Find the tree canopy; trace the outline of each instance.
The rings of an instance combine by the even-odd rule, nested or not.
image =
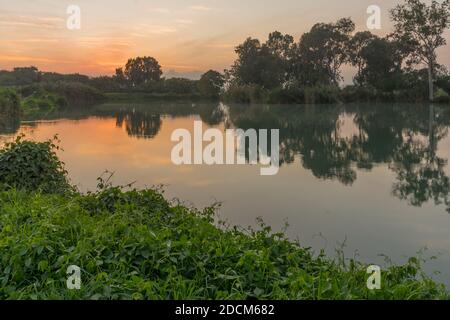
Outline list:
[[[144,57],[138,57],[129,59],[125,66],[123,73],[126,79],[130,82],[132,86],[136,86],[151,81],[159,81],[162,75],[161,66],[155,58],[146,56]],[[116,72],[116,76],[120,76],[120,71],[118,75]]]
[[[430,100],[434,99],[433,81],[437,63],[436,49],[446,44],[446,40],[443,36],[444,31],[450,26],[450,0],[446,0],[441,3],[434,0],[429,5],[419,0],[405,0],[405,3],[397,5],[391,12],[391,18],[394,23],[395,32],[393,34],[397,39],[409,43],[413,49],[409,53],[409,60],[406,62],[410,65],[422,63],[428,66],[429,96]]]

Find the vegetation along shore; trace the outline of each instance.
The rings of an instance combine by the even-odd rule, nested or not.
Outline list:
[[[216,205],[202,210],[167,201],[159,189],[134,190],[110,185],[107,179],[99,178],[97,191],[82,194],[69,184],[64,167],[56,155],[57,144],[54,140],[38,143],[20,137],[0,150],[0,247],[2,254],[0,260],[0,299],[246,299],[250,298],[269,299],[449,299],[449,293],[444,286],[436,283],[422,272],[420,257],[412,258],[404,265],[387,265],[382,272],[383,285],[381,290],[369,290],[366,285],[367,277],[367,265],[352,259],[345,259],[341,252],[335,260],[290,241],[282,232],[275,233],[261,221],[258,230],[230,227],[215,221]],[[82,290],[66,290],[67,266],[75,264],[82,269]],[[30,157],[41,161],[28,162]]]

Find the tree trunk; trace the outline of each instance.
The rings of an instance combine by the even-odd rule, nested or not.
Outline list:
[[[435,155],[436,146],[435,131],[435,109],[433,104],[432,103],[429,107],[429,133],[428,131],[429,139],[429,149],[430,155]]]
[[[434,94],[433,77],[433,67],[432,63],[429,63],[428,66],[428,73],[429,91],[429,98],[430,102],[433,102],[434,98]]]

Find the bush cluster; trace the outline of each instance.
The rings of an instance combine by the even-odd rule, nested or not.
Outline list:
[[[0,150],[0,183],[1,189],[9,189],[13,188],[31,191],[39,191],[50,193],[64,193],[71,189],[68,182],[64,165],[57,156],[55,151],[60,148],[56,145],[57,138],[43,142],[35,142],[24,140],[22,136],[18,136],[15,141],[6,143],[3,149]]]

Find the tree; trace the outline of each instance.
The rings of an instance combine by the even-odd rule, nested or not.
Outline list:
[[[277,58],[279,62],[278,62],[284,73],[282,81],[283,83],[290,80],[293,70],[292,65],[292,61],[295,55],[296,45],[292,36],[287,34],[284,35],[276,30],[275,32],[270,33],[267,41],[265,44],[269,50],[271,54]]]
[[[113,78],[119,85],[125,85],[127,81],[126,77],[123,71],[123,68],[117,68],[115,71],[115,76],[114,74]]]
[[[359,70],[355,78],[355,82],[361,85],[369,85],[377,89],[380,89],[386,91],[391,91],[396,89],[400,83],[399,79],[402,74],[402,64],[404,57],[403,49],[396,41],[392,41],[387,38],[374,37],[364,45],[359,52],[358,57],[353,60],[353,63],[357,62]]]
[[[270,48],[265,44],[261,45],[260,41],[257,39],[248,38],[234,50],[238,54],[238,58],[228,73],[232,80],[238,84],[243,85],[255,84],[263,87],[267,89],[271,89],[280,85],[283,81],[284,72],[279,59],[272,53]]]
[[[368,31],[363,32],[359,32],[354,35],[350,41],[349,46],[349,52],[351,63],[353,66],[357,68],[357,73],[354,79],[355,83],[361,84],[359,79],[361,78],[362,71],[365,65],[365,61],[362,55],[362,51],[369,46],[376,37],[375,35]]]
[[[450,0],[444,0],[441,4],[433,0],[429,6],[419,0],[406,0],[406,3],[398,5],[391,11],[391,19],[393,20],[395,29],[394,36],[403,41],[406,41],[414,47],[409,56],[408,65],[423,63],[428,67],[429,98],[432,102],[434,98],[434,74],[436,69],[437,61],[436,49],[446,44],[446,40],[442,35],[449,26],[450,22]]]
[[[289,60],[293,46],[294,42],[294,38],[287,34],[284,35],[276,30],[275,32],[270,33],[266,45],[272,54],[273,54],[284,60]]]
[[[350,34],[355,30],[355,25],[351,19],[347,18],[343,18],[334,23],[324,24],[326,23],[319,23],[313,26],[311,30],[302,36],[298,46],[296,74],[302,84],[309,85],[325,84],[326,85],[332,84],[337,85],[341,78],[340,68],[343,64],[350,61],[348,51],[350,39]]]
[[[29,84],[40,81],[40,73],[39,71],[36,67],[32,66],[30,67],[17,67],[13,69],[13,74],[16,80],[16,84],[19,85],[24,85]]]
[[[218,72],[213,70],[209,70],[204,74],[201,77],[198,83],[198,89],[201,95],[209,97],[215,97],[219,96],[221,88],[223,87],[225,80],[222,74]]]
[[[136,57],[138,58],[129,59],[126,64],[124,74],[126,78],[132,86],[140,85],[146,83],[150,81],[160,81],[162,73],[161,67],[156,59],[152,57]]]

